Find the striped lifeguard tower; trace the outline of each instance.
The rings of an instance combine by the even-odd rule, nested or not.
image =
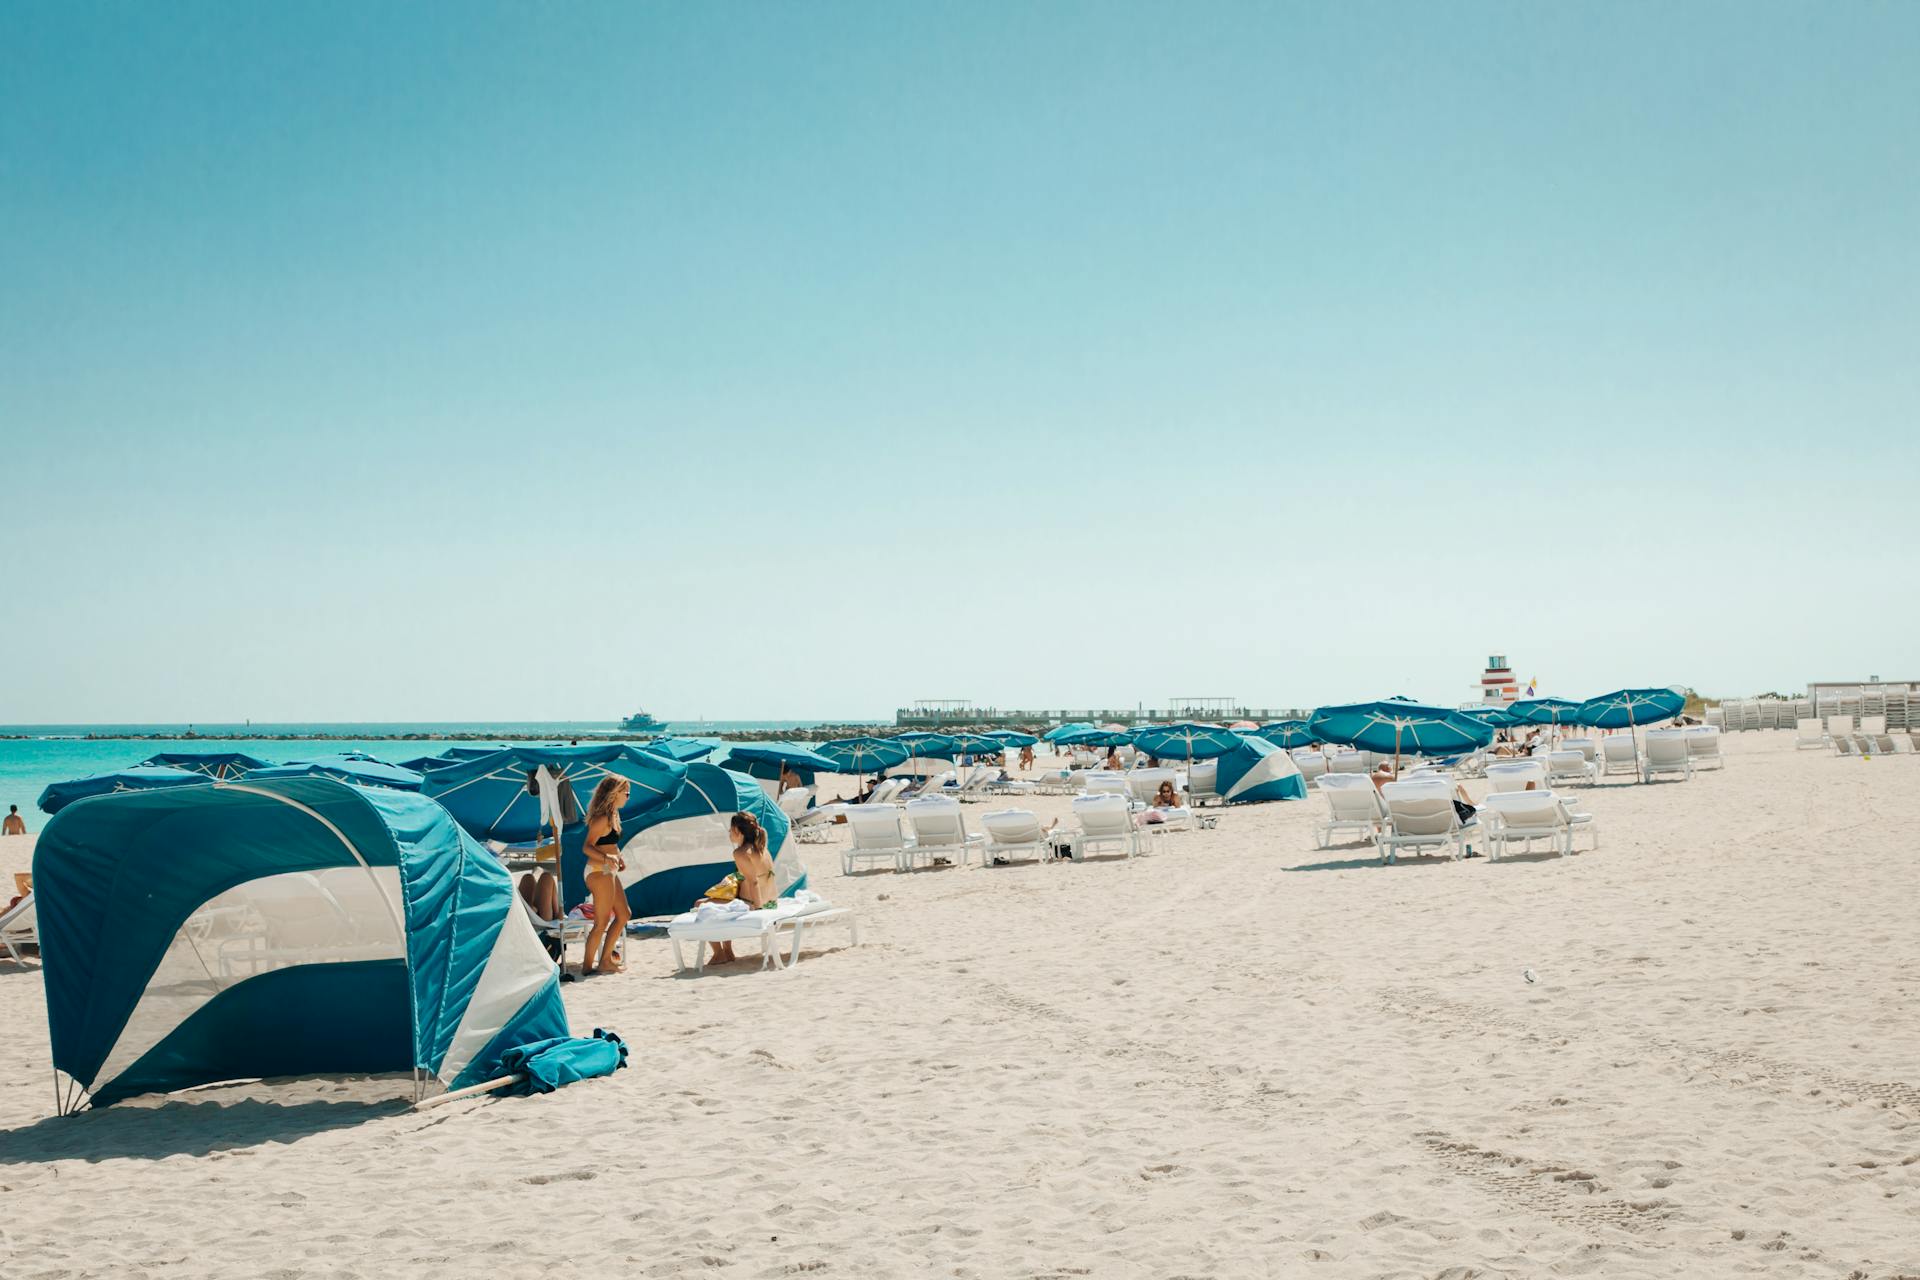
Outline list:
[[[1491,655],[1488,660],[1480,682],[1480,700],[1482,705],[1504,705],[1517,701],[1519,689],[1505,655]]]

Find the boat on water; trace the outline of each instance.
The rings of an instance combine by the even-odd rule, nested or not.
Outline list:
[[[657,719],[646,711],[638,711],[624,718],[620,723],[621,731],[629,733],[645,733],[664,732],[667,728],[667,723]]]

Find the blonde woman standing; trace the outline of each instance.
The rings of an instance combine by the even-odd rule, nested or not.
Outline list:
[[[603,778],[595,789],[588,811],[584,850],[587,861],[585,879],[593,903],[594,919],[587,940],[580,976],[624,970],[617,951],[630,917],[630,908],[618,874],[625,866],[620,850],[622,834],[618,815],[630,792],[629,781],[612,775]]]

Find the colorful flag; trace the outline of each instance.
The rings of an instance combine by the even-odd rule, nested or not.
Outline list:
[[[1535,696],[1535,692],[1537,683],[1537,676],[1530,680],[1526,690],[1526,696],[1530,698]]]

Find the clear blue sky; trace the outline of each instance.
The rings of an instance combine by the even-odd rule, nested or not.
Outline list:
[[[124,4],[16,3],[0,11],[0,509],[9,618],[0,634],[0,721],[605,717],[641,705],[676,718],[879,714],[920,695],[1019,705],[1127,703],[1189,693],[1301,704],[1387,694],[1464,697],[1491,650],[1558,693],[1677,681],[1732,695],[1838,676],[1913,676],[1920,324],[1920,4],[1707,4]]]

